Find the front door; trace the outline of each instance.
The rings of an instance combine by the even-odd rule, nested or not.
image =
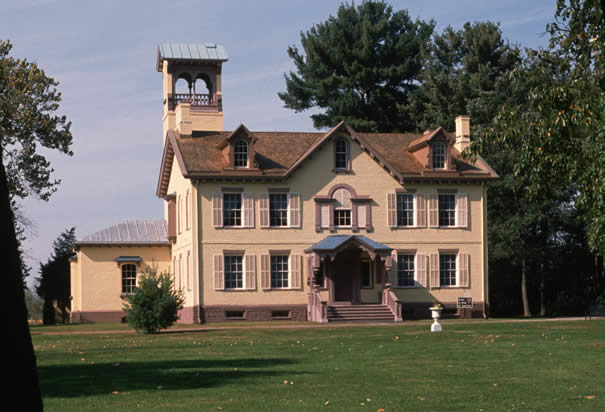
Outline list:
[[[360,268],[359,253],[359,249],[351,249],[342,251],[338,254],[334,262],[334,276],[333,280],[334,284],[334,293],[333,302],[342,302],[355,303],[356,300],[354,292],[354,287],[358,284]]]

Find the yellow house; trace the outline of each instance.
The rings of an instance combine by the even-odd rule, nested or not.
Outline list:
[[[488,311],[486,182],[498,177],[483,159],[472,162],[459,155],[470,142],[470,117],[458,116],[454,134],[439,128],[421,134],[399,133],[359,133],[343,122],[326,132],[254,132],[241,125],[232,131],[222,131],[221,65],[228,59],[223,46],[211,44],[160,44],[157,68],[163,75],[163,115],[164,147],[156,195],[164,199],[171,268],[177,287],[185,291],[186,303],[180,321],[207,322],[234,319],[258,320],[289,319],[322,322],[342,320],[400,320],[429,316],[429,307],[437,301],[455,316],[486,316]],[[175,83],[183,78],[190,93],[175,93]],[[202,80],[207,93],[196,93],[196,86]]]

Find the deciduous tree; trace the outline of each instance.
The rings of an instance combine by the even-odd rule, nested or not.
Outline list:
[[[65,116],[58,116],[54,114],[59,107],[60,93],[56,90],[57,82],[46,75],[35,63],[9,56],[11,45],[9,41],[0,41],[0,230],[2,241],[1,254],[5,262],[4,274],[3,301],[7,303],[3,338],[8,361],[2,368],[5,373],[4,386],[6,393],[13,395],[14,399],[4,398],[6,404],[15,404],[24,410],[42,410],[42,402],[37,374],[34,352],[27,320],[22,273],[22,264],[15,232],[15,221],[11,203],[13,196],[23,197],[35,195],[46,201],[60,182],[51,178],[52,168],[49,162],[39,151],[39,147],[58,150],[71,155],[70,147],[72,140],[70,125]]]

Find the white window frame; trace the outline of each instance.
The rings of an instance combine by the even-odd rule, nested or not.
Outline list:
[[[136,263],[130,262],[125,262],[121,264],[120,265],[120,269],[121,293],[124,295],[129,295],[133,293],[137,286],[138,282],[138,266]],[[124,271],[126,266],[134,266],[135,270],[134,271],[134,285],[132,286],[132,290],[128,291],[124,291]]]
[[[460,251],[456,252],[438,252],[439,260],[439,280],[440,278],[439,287],[442,288],[455,288],[459,287],[460,282],[459,281],[459,272],[460,268],[459,261],[459,257]],[[455,283],[454,285],[443,285],[441,281],[441,257],[442,255],[456,256],[454,261],[456,266],[454,271],[455,273],[454,277]]]
[[[244,200],[242,192],[232,192],[226,191],[222,193],[222,228],[233,228],[244,227]],[[239,207],[240,215],[240,225],[226,225],[225,222],[226,204],[225,199],[225,195],[238,195],[240,198],[240,209]]]
[[[417,195],[414,193],[396,193],[395,198],[396,206],[395,204],[396,210],[396,215],[395,217],[397,221],[395,226],[398,228],[402,228],[417,227]],[[399,196],[412,196],[412,225],[399,225]]]
[[[435,170],[443,170],[447,168],[447,147],[445,143],[441,141],[434,141],[431,145],[431,168]],[[438,145],[439,146],[443,148],[443,153],[439,155],[441,156],[442,154],[443,158],[443,166],[441,167],[435,167],[435,149]]]
[[[247,289],[246,280],[246,263],[245,254],[235,253],[228,253],[223,255],[223,291],[230,291],[245,290]],[[242,287],[228,288],[226,283],[227,281],[226,277],[227,270],[226,259],[229,257],[241,257],[241,264],[242,272],[241,270],[242,282]]]
[[[417,258],[418,254],[413,252],[408,252],[402,251],[404,252],[397,252],[397,269],[395,275],[396,280],[397,288],[408,289],[417,288],[421,286],[418,282],[418,273],[417,275],[418,265]],[[412,256],[413,266],[414,264],[413,277],[413,285],[409,286],[399,285],[399,272],[401,263],[400,256]]]
[[[269,274],[270,290],[285,290],[292,289],[292,264],[291,260],[292,254],[270,254],[269,263]],[[288,285],[285,287],[273,287],[273,281],[272,283],[273,275],[272,277],[273,272],[272,271],[273,267],[272,262],[273,257],[287,257],[287,262],[288,266],[287,271],[287,279]]]
[[[233,167],[238,169],[243,168],[247,168],[249,167],[250,145],[245,139],[238,139],[233,145]],[[239,153],[237,150],[238,146],[242,143],[246,145],[245,146],[246,150],[245,149],[246,160],[245,165],[236,165],[238,153]]]

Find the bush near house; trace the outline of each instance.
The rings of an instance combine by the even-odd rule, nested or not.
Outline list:
[[[147,267],[139,278],[137,286],[132,294],[127,295],[127,302],[124,307],[127,314],[127,320],[130,326],[140,332],[149,333],[157,333],[160,329],[165,329],[169,327],[178,320],[178,311],[183,308],[184,298],[182,292],[174,290],[173,281],[168,273],[157,273],[157,267]]]

